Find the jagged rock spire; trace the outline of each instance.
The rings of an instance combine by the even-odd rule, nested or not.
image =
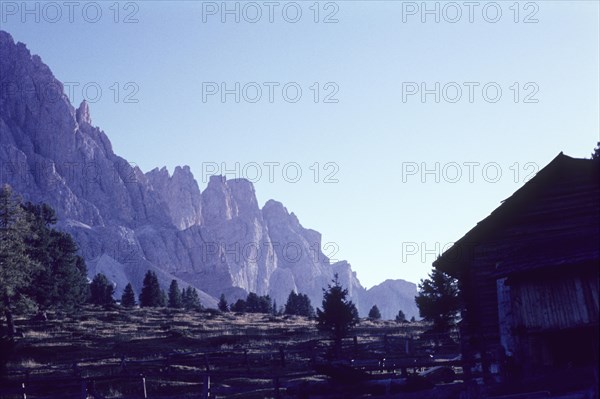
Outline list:
[[[91,120],[88,103],[84,100],[83,100],[80,105],[78,109],[76,111],[76,117],[77,123],[81,125],[81,124],[85,123],[91,125],[92,121]]]

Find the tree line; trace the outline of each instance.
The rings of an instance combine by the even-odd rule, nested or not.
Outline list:
[[[86,263],[78,253],[78,248],[74,240],[69,234],[55,229],[57,219],[55,211],[46,204],[35,204],[23,201],[8,185],[3,185],[0,195],[0,310],[4,313],[8,336],[12,338],[15,333],[13,318],[14,312],[34,311],[44,311],[51,308],[71,311],[86,303],[103,306],[115,304],[115,287],[104,274],[98,273],[88,284]],[[225,312],[281,314],[316,318],[318,327],[331,332],[335,337],[340,338],[358,321],[358,312],[355,305],[347,297],[349,292],[342,287],[336,275],[333,281],[323,292],[322,307],[316,311],[307,295],[291,291],[284,306],[279,308],[269,295],[248,294],[246,299],[239,299],[230,305],[226,302],[225,295],[221,295],[218,305],[219,310]],[[126,285],[120,299],[121,306],[126,308],[139,307],[167,307],[201,311],[202,307],[197,289],[190,286],[180,290],[177,280],[172,280],[167,293],[161,288],[155,271],[148,270],[143,279],[142,288],[137,300],[131,282]],[[382,316],[375,305],[368,316],[375,320]],[[400,311],[396,321],[405,321],[404,314]]]
[[[137,303],[132,284],[128,283],[125,287],[121,296],[120,305],[126,308],[132,308],[138,305],[141,307],[165,307],[192,310],[201,310],[202,306],[200,302],[199,294],[195,288],[189,286],[181,290],[179,287],[177,280],[172,280],[167,294],[160,287],[158,278],[155,272],[148,270],[143,280],[143,285]],[[90,285],[90,294],[89,303],[101,306],[107,306],[115,304],[114,293],[115,295],[114,286],[103,273],[98,273],[93,279]]]

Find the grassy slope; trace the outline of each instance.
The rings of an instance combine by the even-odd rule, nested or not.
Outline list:
[[[22,318],[16,320],[21,335],[15,355],[9,364],[10,382],[23,380],[25,370],[29,370],[31,381],[52,380],[55,388],[65,376],[61,397],[68,398],[68,390],[81,391],[77,381],[70,385],[75,375],[97,379],[97,390],[108,397],[128,397],[140,394],[139,374],[147,375],[149,397],[184,397],[191,392],[197,395],[202,389],[202,378],[208,363],[214,392],[230,397],[267,397],[273,390],[273,377],[280,374],[283,386],[296,385],[304,381],[323,381],[322,377],[313,375],[312,363],[328,356],[329,346],[325,335],[317,331],[315,322],[301,317],[276,317],[258,314],[220,314],[164,309],[105,310],[88,308],[74,315],[50,314],[47,322],[37,322]],[[415,336],[424,330],[424,325],[418,323],[401,325],[391,322],[377,322],[363,321],[353,332],[359,336],[359,351],[352,346],[352,340],[348,341],[345,354],[349,357],[371,359],[402,352],[401,337]],[[27,397],[44,397],[42,393],[51,393],[53,387],[36,382],[40,396],[36,396],[33,388]],[[280,347],[285,351],[285,365],[282,366]],[[120,363],[123,355],[126,360],[125,367]],[[389,335],[384,345],[383,333]],[[236,392],[246,392],[238,396]]]

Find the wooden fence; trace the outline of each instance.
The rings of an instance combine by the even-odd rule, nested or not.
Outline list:
[[[423,368],[441,365],[456,366],[458,361],[435,357],[431,352],[436,346],[436,336],[421,341],[413,336],[401,336],[385,333],[374,335],[371,329],[366,335],[357,330],[355,336],[343,340],[341,347],[334,352],[331,340],[320,338],[303,342],[292,347],[280,346],[275,348],[249,347],[230,350],[215,350],[188,352],[176,352],[144,358],[129,359],[124,356],[117,357],[80,359],[70,365],[12,370],[0,387],[0,399],[39,399],[44,398],[79,399],[114,397],[139,398],[191,398],[240,397],[283,398],[294,392],[294,397],[309,397],[301,391],[307,387],[301,381],[308,377],[319,377],[313,366],[335,360],[343,362],[354,368],[381,378],[392,376],[406,376]]]

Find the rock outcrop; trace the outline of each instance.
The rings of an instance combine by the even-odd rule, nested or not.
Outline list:
[[[171,175],[165,167],[145,173],[114,153],[110,141],[104,132],[93,125],[89,105],[84,101],[76,110],[70,103],[61,84],[37,55],[31,55],[23,43],[15,43],[8,33],[0,31],[0,184],[8,183],[27,200],[49,203],[57,212],[61,228],[74,236],[87,263],[90,275],[103,272],[117,285],[117,296],[129,281],[139,294],[144,273],[150,269],[156,272],[164,288],[175,278],[184,286],[191,285],[199,289],[202,301],[207,306],[216,306],[216,299],[222,292],[232,300],[253,292],[270,295],[282,305],[291,290],[307,293],[315,306],[320,305],[323,290],[337,272],[363,316],[375,300],[385,317],[394,317],[401,305],[409,317],[414,315],[414,285],[384,283],[368,291],[363,288],[347,262],[331,263],[321,250],[321,234],[303,227],[296,216],[278,202],[271,200],[259,208],[253,185],[245,179],[226,180],[223,176],[212,176],[206,188],[201,191],[188,166],[177,167]]]

